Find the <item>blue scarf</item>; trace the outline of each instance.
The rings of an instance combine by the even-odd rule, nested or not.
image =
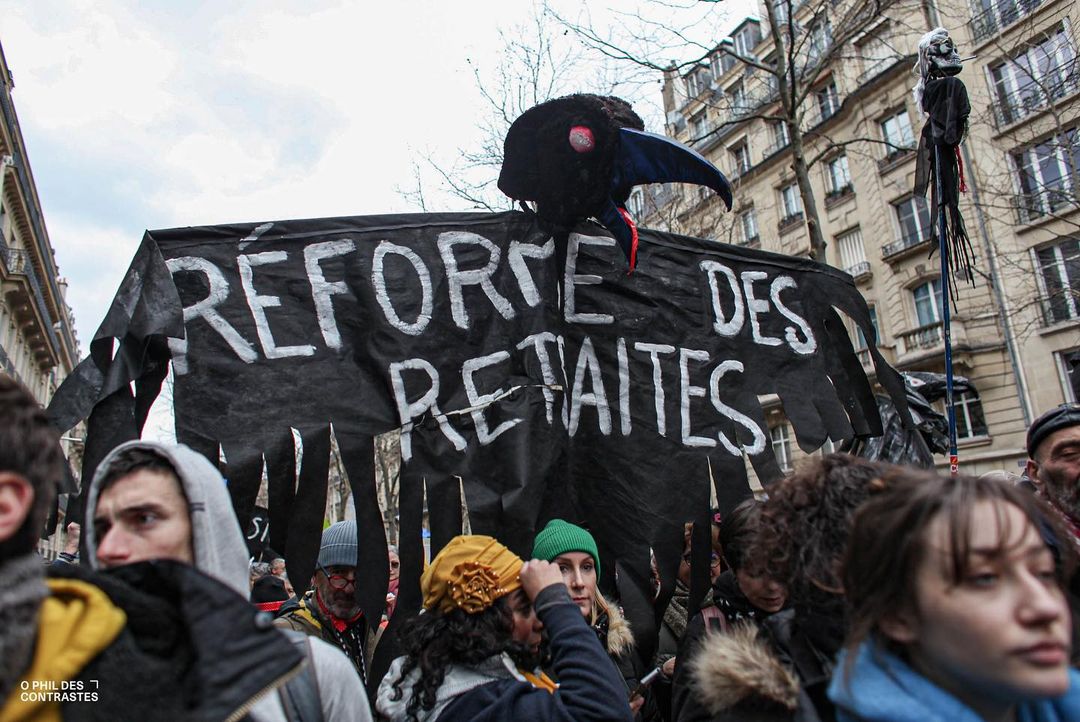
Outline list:
[[[838,722],[983,722],[981,717],[953,696],[940,688],[915,671],[898,657],[871,642],[864,642],[860,647],[849,679],[845,679],[845,653],[841,653],[828,692],[829,699],[836,705]],[[1067,722],[1080,720],[1080,671],[1069,669],[1070,687],[1061,697],[1019,703],[1017,707],[1017,722]]]

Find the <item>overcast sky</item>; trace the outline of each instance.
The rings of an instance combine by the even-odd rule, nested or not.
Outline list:
[[[173,0],[8,0],[4,5],[0,37],[15,83],[13,96],[60,271],[70,281],[69,294],[84,355],[145,229],[278,219],[415,211],[397,190],[411,186],[413,163],[426,151],[451,159],[477,135],[477,118],[484,110],[472,72],[490,73],[502,61],[499,28],[508,29],[527,20],[533,3],[517,0],[359,2],[254,0],[222,3]],[[572,14],[587,7],[597,25],[610,21],[605,5],[565,2]],[[745,15],[749,2],[731,2],[727,27],[714,30],[718,38]],[[463,210],[462,202],[438,196],[427,203],[438,210]],[[659,104],[659,83],[643,90]],[[622,11],[639,3],[614,3]]]

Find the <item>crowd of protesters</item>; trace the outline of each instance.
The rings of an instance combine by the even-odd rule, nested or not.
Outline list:
[[[386,617],[368,621],[357,602],[357,523],[340,521],[324,530],[311,582],[292,588],[282,559],[252,566],[222,475],[206,458],[182,446],[135,441],[111,451],[85,485],[85,517],[68,524],[68,547],[47,567],[34,552],[66,463],[43,411],[22,386],[0,374],[0,722],[32,720],[684,720],[1061,722],[1080,719],[1080,682],[1072,617],[1080,599],[1080,405],[1063,405],[1044,414],[1028,429],[1028,461],[1023,484],[996,475],[951,477],[834,454],[813,459],[754,499],[712,514],[708,594],[693,593],[693,539],[709,539],[685,527],[684,552],[672,593],[655,612],[655,639],[641,639],[616,599],[600,590],[602,555],[587,526],[555,518],[540,530],[526,559],[487,535],[456,536],[426,564],[420,581],[422,613],[386,626],[398,600],[400,559],[390,550]],[[373,650],[388,641],[401,655],[376,679]],[[662,601],[660,573],[655,571],[654,597]]]

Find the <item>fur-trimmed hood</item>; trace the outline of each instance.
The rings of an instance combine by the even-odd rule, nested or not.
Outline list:
[[[602,597],[606,612],[602,613],[593,626],[610,656],[620,656],[634,647],[634,636],[628,621],[617,604],[606,597]]]
[[[719,715],[744,701],[757,701],[765,705],[772,704],[794,711],[798,708],[800,687],[796,674],[779,659],[759,632],[759,628],[753,623],[742,622],[733,626],[728,633],[706,635],[699,651],[690,664],[694,694],[713,715]]]

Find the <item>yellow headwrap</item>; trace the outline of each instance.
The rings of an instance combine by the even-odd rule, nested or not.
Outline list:
[[[476,535],[464,536],[454,537],[436,556],[422,574],[421,583],[424,607],[429,610],[436,608],[444,612],[459,608],[470,614],[478,613],[489,607],[498,599],[521,587],[519,576],[524,561],[492,537]]]

